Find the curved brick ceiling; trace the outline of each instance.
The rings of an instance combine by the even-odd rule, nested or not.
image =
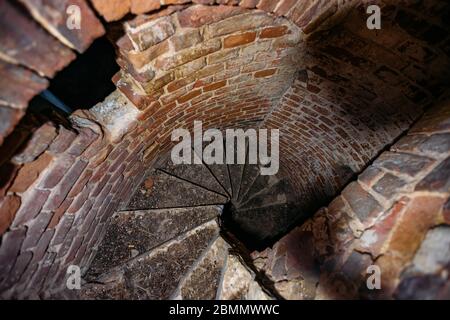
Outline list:
[[[302,205],[307,208],[313,203],[319,204],[331,197],[383,149],[410,126],[421,115],[423,108],[442,92],[442,84],[448,76],[449,59],[444,50],[445,39],[428,39],[427,34],[446,30],[444,21],[437,19],[425,22],[421,12],[431,12],[443,7],[428,5],[423,8],[413,5],[397,8],[388,1],[382,2],[383,28],[379,31],[367,30],[365,6],[350,1],[341,6],[329,1],[325,8],[318,4],[305,11],[305,2],[286,1],[257,2],[244,2],[239,6],[211,6],[199,5],[170,7],[156,14],[141,16],[125,23],[126,35],[118,41],[122,71],[115,79],[118,88],[144,112],[141,117],[146,123],[145,128],[150,132],[159,127],[159,149],[168,150],[169,134],[174,127],[191,127],[193,120],[203,120],[205,126],[215,128],[265,126],[272,128],[282,128],[281,152],[282,170],[291,177]],[[415,22],[420,21],[420,33],[416,29]],[[262,12],[275,12],[275,17]]]

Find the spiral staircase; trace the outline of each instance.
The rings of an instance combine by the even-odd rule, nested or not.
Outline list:
[[[96,255],[83,279],[83,285],[78,297],[82,299],[179,299],[260,300],[277,298],[276,292],[271,289],[270,281],[260,274],[252,264],[249,254],[254,250],[262,249],[287,232],[300,218],[292,205],[295,199],[290,195],[288,183],[282,177],[261,175],[259,165],[244,164],[240,165],[214,164],[176,165],[168,158],[146,174],[128,204],[115,213]]]

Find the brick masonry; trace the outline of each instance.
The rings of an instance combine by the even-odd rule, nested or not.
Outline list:
[[[253,252],[253,258],[258,268],[271,278],[280,294],[288,299],[338,299],[381,298],[448,299],[450,295],[448,288],[448,276],[450,257],[445,247],[450,239],[448,204],[450,199],[449,176],[450,146],[449,101],[445,101],[428,111],[420,121],[401,139],[385,152],[337,197],[328,206],[321,209],[306,223],[295,229],[272,247],[263,252]],[[378,265],[381,272],[381,290],[368,290],[366,282],[369,275],[366,271],[369,265]],[[442,230],[441,238],[430,240],[437,229]],[[420,285],[426,285],[426,290],[420,292]]]
[[[202,120],[205,128],[256,127],[281,128],[282,170],[290,176],[301,206],[308,208],[330,199],[386,147],[411,126],[443,91],[442,80],[448,78],[449,50],[448,28],[444,20],[424,16],[424,12],[445,12],[445,2],[435,1],[396,8],[381,2],[387,23],[381,31],[367,32],[363,8],[358,1],[203,1],[113,1],[113,5],[105,5],[106,1],[92,1],[93,7],[108,21],[122,19],[129,11],[140,15],[123,22],[125,34],[117,43],[120,71],[113,79],[119,89],[106,102],[86,111],[78,111],[71,118],[71,128],[50,121],[29,123],[28,116],[19,124],[30,99],[48,85],[48,79],[73,59],[72,49],[82,52],[105,31],[85,1],[77,0],[90,27],[80,34],[64,29],[63,14],[50,19],[52,11],[61,13],[69,1],[48,1],[48,6],[41,8],[31,1],[23,0],[21,10],[27,10],[35,20],[23,19],[23,27],[48,44],[47,48],[36,47],[32,55],[25,50],[12,54],[7,45],[16,46],[16,30],[8,29],[8,20],[2,24],[9,32],[0,35],[10,40],[0,47],[0,141],[2,145],[0,199],[0,291],[5,298],[45,297],[65,284],[67,265],[78,264],[86,271],[106,230],[107,222],[122,201],[126,201],[140,181],[141,173],[171,148],[170,136],[172,129],[192,126],[194,120]],[[365,266],[370,250],[385,250],[392,245],[404,246],[391,249],[402,254],[394,260],[384,255],[379,262],[388,270],[385,284],[390,296],[398,283],[398,275],[420,243],[428,229],[442,219],[448,223],[448,205],[442,202],[448,191],[448,161],[443,161],[448,152],[448,113],[436,109],[414,127],[403,143],[408,151],[385,153],[354,182],[328,208],[319,212],[312,221],[336,221],[339,231],[343,223],[339,215],[322,213],[346,210],[345,220],[352,232],[336,232],[331,242],[321,233],[299,234],[306,247],[298,249],[303,256],[312,241],[322,256],[331,248]],[[347,248],[356,232],[359,244],[363,246],[361,228],[375,227],[379,217],[386,217],[386,224],[401,225],[388,213],[399,209],[399,217],[417,238],[404,240],[394,229],[380,225],[380,239],[387,239],[387,229],[400,240],[351,250]],[[421,216],[421,206],[433,209],[416,231],[407,216]],[[296,261],[288,260],[286,267],[298,276]],[[52,45],[58,53],[59,59],[45,53]],[[430,35],[431,30],[444,35],[436,40]],[[324,273],[318,272],[307,285],[311,284]],[[306,257],[307,264],[314,265],[314,257]],[[354,288],[350,286],[349,295],[354,294]]]

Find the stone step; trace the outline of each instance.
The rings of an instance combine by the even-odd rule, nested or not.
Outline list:
[[[115,268],[109,272],[100,276],[93,282],[83,285],[80,294],[80,299],[110,299],[157,300],[168,299],[172,296],[182,280],[206,249],[217,239],[219,231],[219,225],[214,221],[210,221],[188,232],[177,238],[163,244],[146,253],[136,257],[125,264]]]
[[[228,171],[229,171],[232,190],[232,201],[236,201],[239,195],[240,190],[242,181],[242,179],[245,167],[245,163],[243,164],[238,164],[237,144],[233,146],[235,147],[234,154],[234,159],[233,164],[228,164]],[[245,148],[245,160],[247,160],[248,147],[248,143],[246,143]]]
[[[205,164],[209,169],[213,176],[214,176],[228,196],[231,200],[232,190],[230,176],[226,162],[226,147],[224,143],[223,148],[223,158],[220,163],[210,164]],[[203,150],[208,146],[209,142],[203,142]]]
[[[253,164],[246,164],[244,170],[242,177],[241,186],[237,198],[235,198],[235,202],[238,203],[242,201],[245,197],[254,183],[260,175],[260,169],[259,165]]]
[[[205,206],[203,207],[198,207],[167,209],[147,210],[119,212],[114,214],[111,221],[104,238],[86,276],[86,279],[92,280],[114,267],[122,264],[129,260],[162,244],[198,226],[219,216],[222,208],[218,206]]]
[[[247,196],[242,202],[237,205],[238,210],[242,210],[256,208],[261,208],[269,206],[280,205],[291,203],[295,202],[293,198],[289,192],[289,187],[285,180],[279,180],[275,177],[271,176],[260,176],[255,182],[252,187]]]
[[[231,184],[230,174],[228,170],[228,166],[227,166],[224,161],[224,164],[213,164],[207,165],[213,174],[219,182],[224,190],[226,191],[228,197],[231,199],[233,192]]]
[[[229,200],[225,196],[208,190],[197,185],[175,177],[159,170],[152,170],[145,178],[128,204],[122,209],[126,211],[135,210],[145,210],[150,209],[169,208],[186,207],[208,205],[219,205],[224,204]]]
[[[228,192],[222,186],[211,172],[209,168],[204,164],[183,164],[175,165],[169,157],[166,163],[162,166],[159,169],[169,174],[184,180],[200,186],[208,190],[215,192],[224,196],[224,197],[228,197]]]
[[[232,200],[236,202],[240,190],[243,172],[245,165],[233,164],[229,164],[228,167],[230,175],[230,179],[232,188]]]
[[[218,300],[271,300],[273,299],[259,284],[255,279],[255,275],[254,272],[248,269],[238,256],[229,254],[227,258],[226,265],[221,284],[217,296]]]
[[[238,210],[232,213],[232,219],[248,237],[246,245],[257,246],[258,244],[262,244],[287,232],[289,228],[297,223],[301,217],[301,214],[293,205],[287,204],[275,205],[264,207]]]
[[[228,251],[230,247],[222,237],[219,237],[212,245],[210,249],[199,259],[198,263],[194,265],[192,269],[181,283],[173,298],[177,300],[213,300],[217,298],[217,293],[223,274],[226,261],[228,255]]]

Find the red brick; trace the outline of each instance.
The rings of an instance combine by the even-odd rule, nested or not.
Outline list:
[[[140,52],[136,52],[128,53],[127,57],[131,64],[137,69],[141,68],[163,54],[168,52],[169,48],[169,41],[164,41],[152,46],[145,50]]]
[[[259,9],[270,13],[273,12],[277,5],[279,1],[280,0],[260,0],[258,4],[257,3],[257,8]]]
[[[54,187],[58,184],[65,174],[70,168],[74,162],[74,158],[69,156],[64,155],[58,158],[53,161],[52,165],[41,180],[39,187],[46,189],[50,189]]]
[[[177,99],[178,103],[182,104],[183,103],[187,102],[194,98],[198,96],[202,93],[202,90],[200,89],[196,90],[194,90],[183,96]]]
[[[444,193],[450,191],[450,157],[441,163],[421,181],[418,184],[415,189],[417,191],[427,191],[440,192]]]
[[[47,153],[43,153],[37,160],[25,164],[19,171],[14,181],[14,182],[9,191],[12,192],[16,192],[20,193],[26,191],[31,184],[37,179],[40,174],[48,165],[53,158],[52,156]]]
[[[34,132],[31,138],[22,149],[23,149],[20,153],[15,155],[13,161],[17,163],[25,163],[30,162],[37,158],[41,154],[45,151],[56,136],[56,131],[55,127],[51,124],[45,124]]]
[[[10,271],[13,267],[19,254],[21,245],[26,234],[26,229],[27,228],[23,227],[18,229],[12,230],[3,235],[0,250],[0,261],[3,263],[0,263],[0,284],[7,278]]]
[[[279,16],[284,16],[297,4],[298,0],[281,0],[275,9],[275,14]]]
[[[266,28],[261,31],[260,38],[264,39],[265,38],[273,38],[280,37],[288,33],[289,31],[288,27],[286,26],[278,26],[276,27],[270,27]]]
[[[71,144],[76,137],[76,133],[71,130],[68,130],[62,126],[59,126],[58,133],[57,137],[55,138],[49,147],[48,151],[54,154],[58,154],[64,152]]]
[[[5,104],[14,108],[20,109],[24,109],[32,98],[40,92],[47,88],[48,84],[49,84],[47,80],[26,69],[19,66],[13,65],[0,60],[0,101]]]
[[[52,193],[44,207],[45,210],[54,210],[59,207],[64,200],[75,183],[79,178],[83,171],[87,165],[87,162],[81,160],[77,160],[74,164],[66,174],[65,174],[63,179],[59,182],[57,187],[53,189]]]
[[[12,196],[7,196],[0,199],[0,235],[3,235],[7,229],[8,229],[12,222],[18,209],[19,209],[21,202],[19,197],[11,195]]]
[[[101,22],[96,18],[95,14],[90,8],[85,0],[46,0],[44,4],[42,1],[26,0],[20,0],[30,11],[36,21],[42,21],[42,25],[50,33],[67,45],[75,49],[79,52],[84,52],[96,38],[104,35],[105,31]],[[67,18],[66,9],[71,5],[77,5],[81,10],[81,25],[82,33],[80,30],[67,28]]]
[[[241,2],[240,0],[239,6],[244,7],[242,8],[252,9],[256,8],[257,4],[258,4],[259,0],[242,0]]]
[[[377,201],[356,182],[352,182],[343,191],[342,195],[347,201],[354,212],[361,222],[365,222],[369,219],[373,219],[379,216],[379,214],[383,212],[383,209]]]
[[[12,131],[24,114],[24,112],[23,111],[14,109],[7,106],[4,106],[0,104],[0,119],[3,119],[0,123],[0,145],[2,145],[4,140]]]
[[[41,211],[36,217],[36,218],[31,221],[27,222],[28,229],[27,230],[27,236],[24,240],[22,246],[22,250],[24,251],[33,247],[37,244],[42,235],[46,229],[54,213],[46,211]]]
[[[55,210],[51,220],[50,221],[48,227],[50,229],[54,228],[59,222],[63,216],[66,212],[69,207],[72,203],[73,202],[73,198],[66,198],[60,206]]]
[[[229,36],[224,39],[224,48],[231,48],[250,43],[256,40],[256,33],[254,32],[248,32],[246,33],[239,34],[237,35],[233,35]]]
[[[125,16],[130,10],[131,0],[91,0],[92,3],[95,9],[104,17],[106,21],[114,21],[119,20]]]
[[[210,24],[245,12],[244,8],[237,7],[220,5],[218,6],[214,6],[194,5],[178,13],[178,19],[182,28],[186,27],[197,28],[206,24]]]
[[[203,91],[205,92],[212,91],[219,89],[225,86],[226,86],[227,82],[226,80],[223,80],[203,87]]]
[[[7,192],[13,182],[20,167],[9,162],[4,162],[0,167],[0,198],[6,195]]]
[[[87,128],[82,128],[77,136],[71,145],[67,150],[66,153],[74,156],[78,156],[82,154],[87,148],[98,136],[95,132]]]
[[[155,60],[155,67],[167,71],[173,69],[177,67],[188,63],[212,53],[217,51],[221,49],[221,44],[219,40],[210,40],[212,41],[205,42],[198,46],[190,49],[179,52],[171,56],[159,58]],[[166,84],[173,80],[172,79],[164,84]]]
[[[72,51],[46,32],[36,23],[18,10],[16,6],[11,5],[8,1],[4,1],[0,9],[0,30],[2,30],[0,37],[0,50],[4,55],[22,65],[34,70],[42,76],[53,77],[57,71],[62,69],[75,59],[75,55]]]
[[[167,39],[175,33],[175,28],[172,21],[171,17],[162,17],[151,21],[146,25],[144,29],[137,32],[129,32],[128,34],[131,39],[138,47],[140,51],[146,50],[152,46],[157,44]]]
[[[255,78],[260,78],[267,77],[271,76],[275,74],[277,70],[276,68],[272,69],[269,69],[261,71],[256,72],[255,74]]]
[[[13,226],[17,227],[18,226],[23,224],[34,218],[40,212],[50,193],[49,191],[41,190],[37,189],[33,189],[26,194],[21,197],[22,204],[20,208],[17,212],[16,216],[13,222]]]

